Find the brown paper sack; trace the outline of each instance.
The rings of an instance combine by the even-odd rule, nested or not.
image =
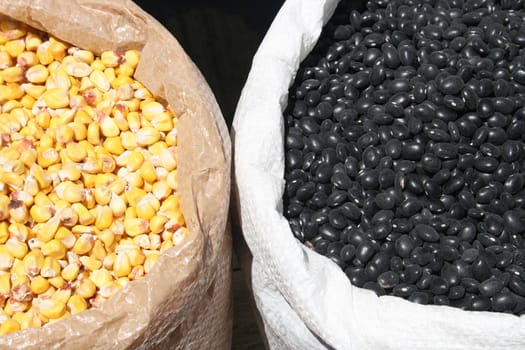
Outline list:
[[[93,51],[137,49],[143,53],[134,77],[161,99],[165,100],[180,117],[178,125],[178,189],[182,210],[190,232],[189,236],[184,243],[165,252],[145,279],[131,282],[97,309],[91,309],[40,328],[28,329],[0,337],[0,349],[229,349],[231,341],[231,239],[227,222],[230,187],[231,148],[227,129],[215,99],[203,77],[171,34],[150,16],[129,0],[0,0],[0,13],[51,34],[75,46]]]

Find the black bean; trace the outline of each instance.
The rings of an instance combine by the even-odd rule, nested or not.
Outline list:
[[[493,311],[499,312],[510,311],[513,309],[516,304],[516,300],[513,294],[508,292],[501,292],[493,297],[492,300],[492,307]]]

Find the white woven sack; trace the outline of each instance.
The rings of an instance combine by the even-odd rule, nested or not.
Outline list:
[[[425,306],[412,303],[400,298],[387,296],[378,298],[373,292],[352,286],[345,275],[336,264],[307,248],[294,238],[287,221],[282,214],[282,197],[284,189],[283,111],[286,106],[288,89],[301,62],[314,46],[324,25],[334,12],[338,0],[288,0],[279,12],[256,55],[236,112],[232,133],[235,139],[235,174],[237,201],[243,233],[253,255],[252,281],[256,303],[261,314],[271,349],[354,349],[358,350],[419,349],[429,350],[460,349],[486,349],[525,350],[525,318],[507,314],[484,312],[469,312],[446,306]]]

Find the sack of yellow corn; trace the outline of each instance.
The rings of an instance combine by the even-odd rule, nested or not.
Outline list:
[[[231,243],[227,225],[230,182],[230,143],[227,130],[216,102],[204,79],[171,34],[131,1],[81,0],[0,1],[0,349],[226,349],[230,347],[231,325],[230,271]]]

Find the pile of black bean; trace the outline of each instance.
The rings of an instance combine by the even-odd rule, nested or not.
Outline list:
[[[421,304],[449,305],[468,310],[506,312],[520,315],[525,313],[525,107],[525,0],[371,0],[361,12],[352,9],[356,1],[342,1],[331,20],[325,27],[315,48],[303,62],[290,89],[288,107],[285,112],[285,175],[284,212],[294,234],[300,241],[329,258],[343,269],[353,285],[373,290],[379,295],[394,295]]]

